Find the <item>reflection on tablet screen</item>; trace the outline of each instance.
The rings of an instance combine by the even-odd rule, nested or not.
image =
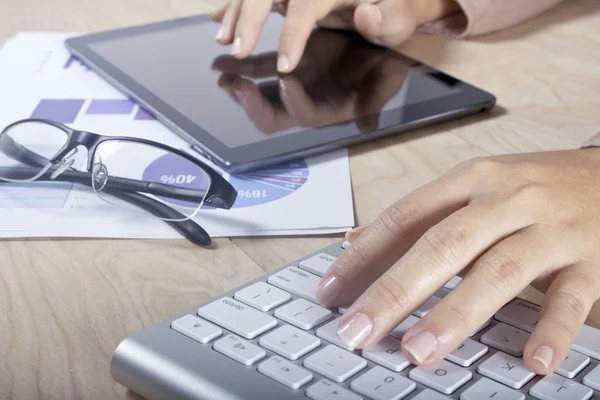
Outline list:
[[[371,44],[354,34],[320,29],[313,32],[309,40],[301,63],[292,74],[280,75],[276,69],[278,39],[283,19],[269,19],[252,56],[242,61],[228,55],[230,48],[219,45],[214,39],[214,24],[187,25],[160,32],[154,38],[152,33],[94,43],[89,46],[126,74],[136,77],[138,82],[229,147],[237,147],[309,129],[338,124],[354,124],[364,133],[378,128],[379,112],[421,102],[451,94],[457,90],[453,79],[440,79],[431,69],[419,64],[413,64],[389,50]]]

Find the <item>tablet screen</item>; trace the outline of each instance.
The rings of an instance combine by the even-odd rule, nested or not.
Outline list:
[[[450,95],[459,90],[458,82],[425,66],[402,58],[394,52],[368,43],[356,35],[326,30],[315,30],[309,39],[300,66],[290,75],[278,75],[276,70],[277,50],[283,18],[269,18],[260,35],[259,41],[251,57],[241,61],[229,55],[231,47],[218,44],[214,38],[218,25],[205,23],[177,26],[165,29],[90,43],[90,48],[229,148],[234,148],[306,130],[335,125],[355,124],[361,132],[378,129],[380,112]]]

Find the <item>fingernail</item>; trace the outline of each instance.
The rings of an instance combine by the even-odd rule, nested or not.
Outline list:
[[[407,342],[404,346],[405,350],[419,363],[421,363],[428,359],[435,350],[437,345],[437,340],[435,336],[430,332],[426,331],[422,331],[415,336]]]
[[[241,53],[242,49],[242,44],[241,39],[240,37],[236,37],[233,44],[232,51],[231,50],[232,55],[237,55]]]
[[[370,333],[372,331],[373,325],[370,318],[366,315],[362,313],[357,313],[348,320],[343,326],[338,329],[338,336],[350,347],[354,348],[363,341]]]
[[[216,35],[216,39],[222,40],[220,39],[225,39],[226,29],[225,31],[225,26],[222,25],[219,29]]]
[[[357,227],[350,231],[345,233],[345,238],[348,242],[352,242],[367,228],[364,226],[360,226],[362,227]]]
[[[535,352],[533,356],[533,359],[538,361],[543,364],[545,368],[548,368],[552,361],[554,354],[553,350],[550,347],[546,346],[540,346]]]
[[[336,276],[330,276],[325,281],[321,281],[316,291],[316,296],[322,303],[327,304],[334,302],[342,291],[342,288],[340,283]]]
[[[289,70],[290,66],[288,57],[284,55],[280,55],[278,59],[278,61],[277,68],[279,72],[286,72]]]

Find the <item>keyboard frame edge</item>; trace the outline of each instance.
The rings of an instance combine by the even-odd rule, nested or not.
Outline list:
[[[222,297],[233,297],[236,291],[260,281],[267,282],[268,277],[291,266],[298,266],[300,262],[323,252],[338,257],[343,252],[342,245],[343,241],[338,241],[307,254],[280,267],[211,298],[178,314],[150,326],[129,336],[119,343],[112,356],[110,369],[111,375],[116,382],[149,400],[179,399],[184,400],[255,400],[309,399],[305,394],[307,388],[323,377],[312,371],[314,379],[300,389],[292,390],[258,372],[257,368],[260,363],[277,354],[265,349],[267,356],[253,365],[247,367],[211,349],[214,342],[231,332],[223,328],[223,335],[207,344],[198,343],[180,333],[173,330],[170,326],[173,321],[187,314],[197,315],[197,309]],[[599,361],[592,358],[590,364],[579,373],[572,381],[581,383],[583,376],[599,364]],[[454,393],[446,396],[451,399],[459,399],[459,395],[479,380],[475,377]],[[498,351],[490,346],[488,353],[467,369],[475,371],[476,367]],[[534,399],[527,393],[542,377],[537,376],[519,391],[526,394],[526,399]],[[340,386],[348,388],[347,384],[377,364],[367,360],[368,364],[366,368]],[[493,317],[489,326],[471,338],[478,341],[481,335],[500,322]],[[198,352],[204,357],[200,360],[190,357],[190,352]],[[417,389],[408,398],[427,388],[418,382]],[[320,347],[300,359],[303,359],[324,347],[327,342],[323,342]],[[238,372],[233,380],[226,376],[231,371]],[[592,399],[600,399],[600,392],[595,390]],[[399,374],[406,377],[411,366]],[[249,341],[256,344],[263,334]],[[278,319],[278,327],[288,323]],[[306,332],[313,334],[318,327]],[[292,294],[291,301],[299,297]],[[267,313],[272,316],[274,310]],[[334,312],[334,317],[340,316]]]

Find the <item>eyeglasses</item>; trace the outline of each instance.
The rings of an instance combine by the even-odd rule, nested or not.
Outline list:
[[[211,239],[207,232],[192,219],[203,206],[230,210],[237,197],[237,192],[229,182],[207,165],[183,151],[152,141],[138,138],[117,136],[105,136],[90,132],[76,130],[57,122],[44,119],[25,119],[10,124],[0,134],[0,183],[28,183],[53,181],[87,186],[103,201],[127,210],[139,213],[149,213],[164,221],[193,243],[203,246],[210,245]],[[87,163],[78,150],[81,145],[87,149]]]

